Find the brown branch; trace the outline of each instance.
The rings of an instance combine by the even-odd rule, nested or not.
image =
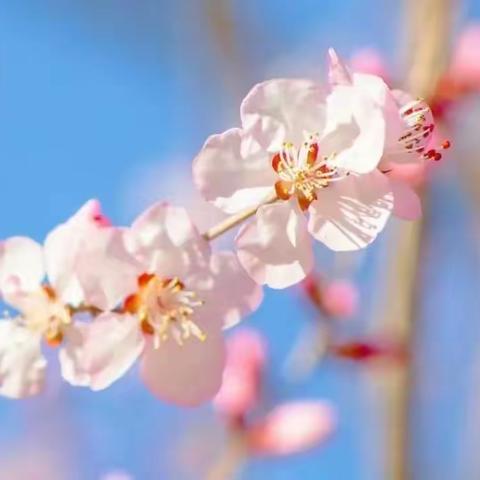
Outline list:
[[[225,233],[235,227],[242,223],[247,219],[254,215],[261,206],[269,204],[275,202],[278,198],[275,192],[273,192],[268,196],[266,197],[264,201],[254,207],[250,207],[240,212],[229,217],[213,227],[206,231],[203,236],[207,241],[211,241]]]
[[[428,201],[428,190],[422,194],[424,209],[423,218],[412,224],[405,224],[400,227],[399,237],[394,249],[395,263],[390,274],[390,284],[388,289],[385,320],[391,332],[405,342],[405,348],[408,354],[403,367],[393,372],[389,370],[382,382],[385,388],[389,419],[387,423],[388,441],[388,465],[385,477],[394,480],[411,480],[413,476],[411,441],[413,437],[411,412],[416,381],[415,360],[415,348],[418,329],[417,321],[419,297],[422,285],[419,271],[431,207]],[[434,92],[447,60],[450,25],[451,0],[408,0],[407,18],[410,43],[407,48],[411,55],[406,83],[408,91],[429,100]]]

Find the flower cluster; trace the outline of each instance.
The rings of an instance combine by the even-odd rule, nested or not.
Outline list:
[[[98,202],[91,201],[69,220],[48,234],[43,247],[28,238],[14,237],[3,242],[0,251],[0,287],[4,300],[19,311],[18,316],[0,322],[0,393],[12,397],[21,397],[35,394],[42,388],[46,362],[41,350],[42,343],[58,348],[63,378],[73,385],[86,386],[94,390],[106,388],[121,376],[140,358],[141,375],[149,389],[160,398],[183,405],[193,405],[211,398],[220,386],[223,371],[224,351],[222,327],[237,323],[241,317],[255,309],[261,301],[262,291],[243,271],[232,253],[212,253],[208,244],[194,228],[185,210],[163,204],[154,205],[136,219],[130,228],[119,228],[111,225],[100,212]],[[46,273],[48,283],[42,283]]]
[[[265,413],[265,396],[261,390],[267,356],[266,342],[257,331],[244,329],[231,336],[227,344],[227,361],[223,376],[223,383],[213,403],[215,409],[225,420],[231,434],[240,438],[248,455],[253,456],[263,455],[278,456],[294,454],[314,447],[326,441],[336,429],[336,411],[328,402],[319,400],[306,400],[286,402],[269,409]]]
[[[416,219],[422,212],[416,193],[398,169],[405,164],[420,164],[427,160],[440,158],[438,150],[430,147],[434,125],[432,114],[427,104],[422,99],[414,99],[404,92],[390,89],[380,77],[366,74],[351,74],[333,50],[330,50],[329,88],[308,80],[270,80],[255,86],[243,101],[240,111],[242,126],[210,137],[194,161],[193,169],[195,183],[206,199],[228,213],[235,213],[259,204],[254,220],[241,228],[236,238],[237,255],[244,268],[257,282],[275,288],[284,288],[302,280],[313,268],[312,237],[336,252],[360,249],[370,244],[384,227],[391,214],[407,219]]]
[[[399,166],[439,159],[439,150],[430,146],[434,124],[430,109],[424,101],[390,89],[380,77],[366,74],[351,74],[332,49],[328,86],[301,79],[268,81],[255,86],[241,104],[241,126],[210,137],[193,162],[194,183],[206,199],[233,216],[220,233],[251,217],[240,229],[235,241],[236,252],[212,253],[209,241],[213,236],[199,233],[184,209],[160,203],[151,206],[128,227],[115,226],[101,213],[99,203],[93,200],[47,236],[43,246],[26,237],[12,237],[0,243],[0,295],[17,312],[0,322],[0,394],[15,398],[39,393],[45,377],[46,360],[41,347],[45,345],[58,349],[62,377],[71,384],[99,390],[110,386],[139,359],[141,376],[150,390],[160,398],[182,405],[195,405],[212,398],[220,387],[224,363],[223,328],[234,325],[258,307],[262,298],[262,285],[283,289],[305,278],[313,266],[312,238],[337,251],[355,250],[369,245],[383,228],[392,213],[411,220],[421,215],[420,201],[410,184],[398,172]]]

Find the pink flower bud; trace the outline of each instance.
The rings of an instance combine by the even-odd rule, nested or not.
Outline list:
[[[273,410],[262,420],[248,430],[249,447],[253,453],[261,455],[287,455],[297,453],[312,448],[326,440],[334,430],[336,425],[336,416],[334,410],[329,404],[319,401],[288,403],[277,407]]]
[[[399,344],[385,341],[375,340],[371,341],[353,341],[334,345],[330,347],[331,352],[336,356],[361,363],[368,362],[374,360],[402,360],[405,356],[405,351]]]
[[[214,407],[222,414],[235,421],[239,420],[255,406],[258,400],[261,380],[261,371],[264,365],[266,348],[262,338],[256,331],[244,329],[237,332],[227,342],[227,361],[223,376],[222,385],[214,400]]]
[[[238,330],[227,340],[227,365],[235,365],[243,368],[246,365],[251,368],[262,368],[265,362],[266,356],[266,345],[261,335],[256,330],[244,328],[246,329]]]
[[[79,218],[83,218],[85,220],[89,220],[93,224],[99,227],[107,227],[112,225],[110,219],[104,215],[102,211],[100,202],[95,199],[87,202],[79,213]]]
[[[383,351],[380,346],[373,343],[363,342],[351,342],[347,343],[336,345],[332,347],[332,350],[337,356],[361,362],[371,360],[371,359],[380,357],[383,353]]]
[[[351,282],[344,280],[336,280],[323,287],[322,292],[322,303],[324,312],[331,317],[350,317],[354,315],[358,308],[359,297],[357,289]]]

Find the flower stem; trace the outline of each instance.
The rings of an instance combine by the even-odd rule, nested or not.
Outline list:
[[[277,193],[273,192],[265,198],[261,203],[255,206],[247,208],[227,218],[218,224],[206,231],[203,235],[204,239],[208,241],[212,241],[243,222],[244,221],[254,215],[261,206],[273,203],[278,200]]]
[[[202,235],[205,240],[211,241],[217,238],[243,222],[255,214],[261,206],[276,202],[278,199],[277,195],[274,191],[266,197],[262,202],[255,206],[250,207],[231,216],[209,229]],[[79,313],[88,313],[94,317],[102,313],[102,310],[94,306],[86,304],[82,304],[75,307],[71,306],[70,309],[72,315]],[[117,313],[123,313],[123,307],[118,307],[111,311]]]
[[[71,314],[85,313],[89,314],[93,316],[96,316],[102,313],[101,309],[92,305],[90,305],[82,303],[83,304],[81,304],[77,306],[69,306]]]
[[[401,340],[407,353],[404,362],[395,369],[386,371],[381,380],[387,405],[387,449],[388,459],[385,477],[394,480],[411,480],[413,475],[411,454],[412,428],[411,414],[413,389],[416,383],[416,374],[414,354],[414,347],[417,341],[418,325],[416,321],[418,312],[418,290],[421,286],[418,268],[425,230],[424,220],[403,226],[399,233],[395,248],[397,260],[392,267],[387,295],[385,318],[384,326],[387,326],[393,338]]]
[[[227,440],[224,450],[217,462],[211,467],[206,476],[206,480],[231,480],[235,478],[236,474],[248,455],[248,450],[245,438],[244,432],[241,431],[237,432],[230,432],[230,436]]]

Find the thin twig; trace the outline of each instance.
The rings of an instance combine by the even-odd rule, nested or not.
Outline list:
[[[206,476],[206,480],[232,480],[238,471],[239,467],[248,455],[244,431],[230,431],[228,439],[224,449],[217,462],[211,467]]]
[[[412,421],[411,414],[416,376],[414,350],[418,328],[416,321],[418,313],[418,302],[422,285],[419,271],[430,209],[428,201],[428,193],[424,191],[423,198],[424,212],[421,220],[412,224],[405,224],[401,230],[395,250],[396,262],[393,267],[387,301],[388,314],[386,318],[392,332],[405,342],[405,348],[408,354],[403,368],[388,372],[388,378],[384,378],[390,421],[387,429],[389,458],[387,478],[394,480],[409,480],[413,479],[412,450]],[[406,81],[408,90],[429,100],[433,94],[446,62],[448,49],[451,0],[408,0],[408,7],[410,65]]]
[[[240,224],[247,219],[254,215],[260,207],[271,203],[275,202],[278,198],[275,192],[273,192],[268,196],[266,197],[264,201],[254,207],[250,207],[240,212],[229,217],[213,227],[206,231],[203,236],[207,241],[211,241],[225,233]]]

